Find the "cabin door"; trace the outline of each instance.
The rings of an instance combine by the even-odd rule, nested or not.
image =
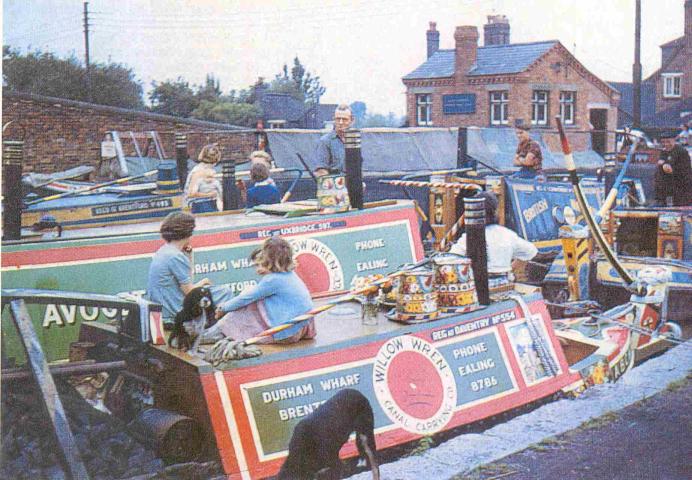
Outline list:
[[[607,109],[591,109],[589,112],[589,116],[590,122],[593,128],[591,134],[592,151],[593,150],[602,155],[606,152],[607,136]]]

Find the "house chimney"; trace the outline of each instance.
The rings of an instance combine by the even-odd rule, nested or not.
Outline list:
[[[464,77],[471,69],[475,65],[477,57],[477,51],[479,35],[477,27],[473,26],[457,26],[454,33],[455,43],[455,71],[458,76]]]
[[[431,21],[429,24],[429,29],[426,33],[427,47],[427,58],[430,58],[433,54],[439,50],[439,40],[440,36],[439,31],[436,30],[436,22]]]
[[[505,45],[510,43],[510,27],[508,19],[505,15],[488,15],[487,18],[488,22],[484,26],[484,46],[497,45]]]

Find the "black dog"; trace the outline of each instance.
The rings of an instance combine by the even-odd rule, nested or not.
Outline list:
[[[310,480],[314,478],[327,479],[340,479],[342,472],[342,464],[339,458],[339,451],[352,432],[356,431],[356,443],[361,458],[365,458],[371,469],[374,480],[379,480],[379,468],[375,458],[376,447],[374,433],[374,419],[372,409],[366,397],[355,389],[344,389],[336,394],[311,414],[296,425],[289,446],[288,456],[278,475],[278,480]]]
[[[187,350],[190,353],[196,353],[204,331],[214,319],[215,306],[212,298],[211,291],[206,287],[196,287],[189,292],[184,298],[182,308],[176,315],[172,331],[168,341],[169,346],[183,350]]]

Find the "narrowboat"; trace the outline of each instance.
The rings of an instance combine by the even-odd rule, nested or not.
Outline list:
[[[546,304],[538,291],[521,287],[498,297],[489,306],[465,313],[441,314],[432,320],[412,325],[391,320],[392,315],[378,312],[375,322],[362,322],[360,308],[350,303],[351,312],[327,310],[315,316],[317,337],[290,345],[260,345],[261,356],[210,364],[202,356],[170,348],[160,327],[160,307],[137,298],[37,290],[2,290],[3,306],[19,300],[45,311],[85,310],[94,320],[100,315],[109,315],[110,323],[91,321],[81,323],[78,344],[85,358],[100,362],[125,361],[127,370],[111,373],[101,395],[104,406],[127,421],[130,429],[149,441],[169,461],[180,462],[203,459],[218,459],[228,479],[260,479],[276,474],[285,457],[294,426],[342,388],[355,388],[367,397],[374,411],[376,440],[378,451],[465,425],[538,401],[564,394],[576,395],[591,385],[616,380],[632,366],[636,352],[662,342],[660,308],[666,286],[667,272],[659,269],[641,274],[637,290],[629,303],[600,315],[553,320]],[[352,440],[341,451],[342,459],[358,455]],[[323,304],[334,300],[323,298],[316,303]]]
[[[279,234],[291,242],[299,262],[298,272],[313,294],[320,294],[348,290],[354,277],[388,272],[400,265],[421,260],[424,249],[419,234],[418,221],[413,203],[406,200],[367,203],[364,209],[340,213],[318,214],[316,202],[292,202],[265,207],[265,212],[221,212],[196,216],[197,224],[192,242],[194,248],[193,267],[196,278],[209,277],[220,300],[235,293],[259,280],[253,265],[248,259],[249,253],[268,237]],[[3,288],[32,288],[114,294],[125,292],[142,292],[146,287],[150,258],[163,243],[159,233],[160,221],[65,230],[60,238],[3,242],[2,278]],[[47,355],[52,360],[67,357],[69,342],[76,340],[82,316],[79,311],[59,312],[55,315],[33,316],[39,336],[44,342]],[[2,328],[3,350],[9,354],[20,354],[17,343],[7,329]],[[7,316],[3,315],[3,327],[7,326]]]

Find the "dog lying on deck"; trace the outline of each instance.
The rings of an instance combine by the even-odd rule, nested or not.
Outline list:
[[[347,442],[351,432],[356,432],[356,444],[361,458],[365,458],[371,469],[374,480],[379,480],[379,468],[375,458],[376,447],[374,433],[374,419],[372,409],[366,397],[355,389],[345,389],[338,392],[311,414],[296,425],[289,446],[288,456],[276,479],[284,480],[339,479],[342,474],[342,464],[339,458],[339,452],[343,444]]]
[[[211,291],[206,287],[196,287],[189,292],[184,298],[182,308],[176,315],[174,324],[168,342],[169,346],[183,350],[187,350],[188,353],[192,354],[196,353],[202,337],[204,330],[208,327],[207,323],[214,321],[215,306],[212,298]]]

